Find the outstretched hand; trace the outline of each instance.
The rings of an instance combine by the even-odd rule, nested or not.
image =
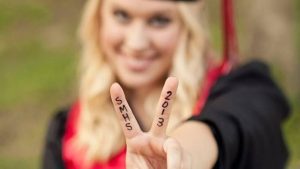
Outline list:
[[[127,149],[126,160],[126,168],[129,169],[188,169],[192,167],[190,161],[178,142],[173,138],[167,137],[166,132],[167,127],[173,101],[175,97],[178,84],[178,80],[173,77],[169,77],[166,81],[161,93],[160,99],[159,99],[151,129],[147,132],[142,131],[126,99],[123,91],[119,84],[115,83],[111,86],[110,92],[112,101],[122,127],[126,140]]]

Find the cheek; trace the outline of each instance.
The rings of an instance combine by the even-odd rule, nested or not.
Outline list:
[[[174,54],[175,53],[179,38],[180,34],[180,29],[176,27],[168,29],[165,30],[155,34],[156,35],[152,35],[155,47],[159,50],[162,55],[172,57]]]
[[[102,49],[105,54],[105,55],[110,55],[112,54],[114,49],[117,49],[120,44],[122,43],[123,39],[123,34],[120,28],[110,21],[104,21],[101,27],[100,34],[100,43],[102,47]],[[109,57],[111,56],[107,56]]]

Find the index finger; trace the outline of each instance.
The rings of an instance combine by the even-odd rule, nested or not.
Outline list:
[[[118,83],[114,83],[111,87],[110,90],[111,98],[116,112],[120,122],[122,126],[123,132],[127,140],[141,133],[141,130],[137,121],[136,120],[134,115],[125,97],[125,95],[121,87]]]

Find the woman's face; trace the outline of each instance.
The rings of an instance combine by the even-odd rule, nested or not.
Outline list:
[[[180,22],[179,15],[177,10],[176,3],[168,1],[158,0],[104,0],[101,7],[100,20],[100,39],[101,47],[110,64],[111,64],[118,78],[122,84],[128,88],[135,89],[144,87],[144,88],[159,84],[166,76],[171,67],[173,58],[182,28]]]

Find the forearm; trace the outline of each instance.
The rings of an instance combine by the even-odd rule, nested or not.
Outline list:
[[[171,133],[171,137],[174,137],[181,145],[184,151],[185,151],[189,154],[192,161],[192,169],[210,169],[215,165],[218,155],[218,147],[216,141],[212,132],[210,128],[207,124],[199,122],[191,121],[184,123],[178,127]]]

